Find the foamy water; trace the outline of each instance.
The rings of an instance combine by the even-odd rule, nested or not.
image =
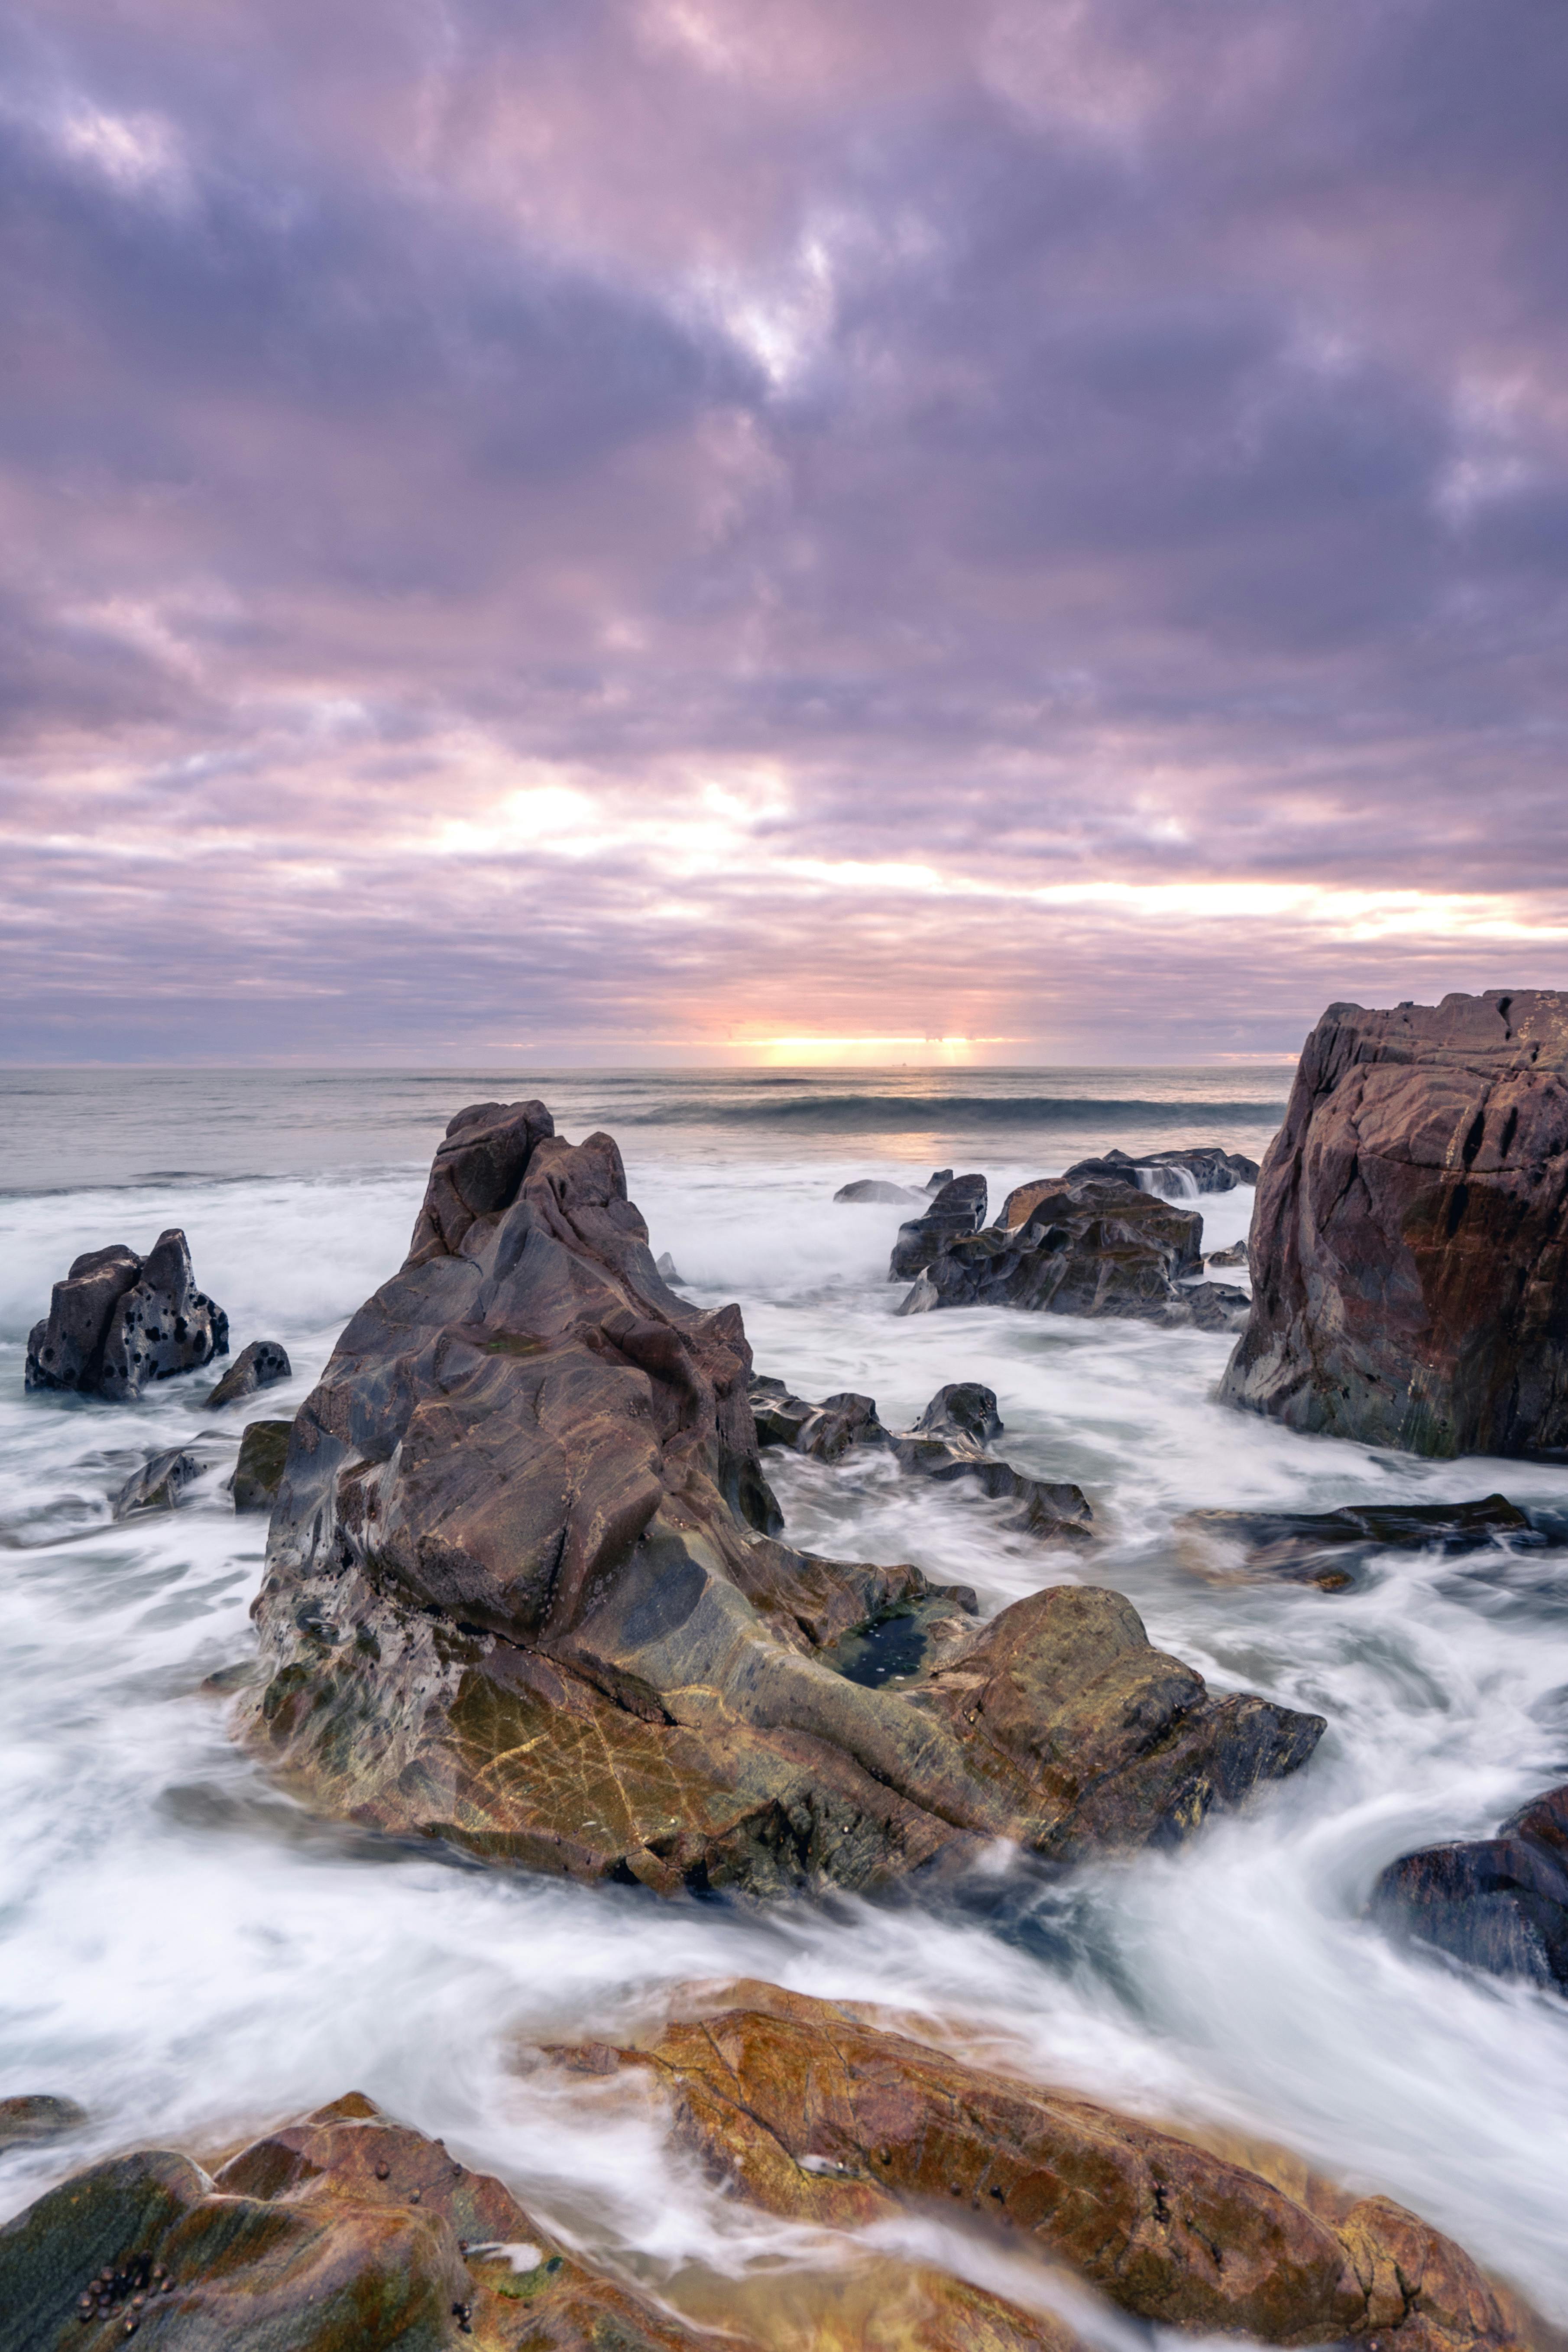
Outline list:
[[[1284,1433],[1211,1403],[1226,1339],[976,1308],[899,1321],[884,1263],[899,1210],[831,1204],[846,1177],[980,1167],[1001,1191],[1092,1150],[1217,1140],[1258,1153],[1279,1077],[1075,1073],[933,1083],[925,1072],[876,1086],[600,1079],[152,1080],[48,1081],[13,1094],[0,1240],[0,2090],[66,2093],[93,2115],[86,2139],[0,2157],[0,2210],[102,2149],[162,2140],[207,2148],[355,2086],[509,2180],[540,2221],[656,2282],[815,2258],[814,2242],[720,2198],[673,2158],[639,2088],[561,2074],[531,2056],[540,2042],[622,2036],[656,2019],[675,1986],[742,1974],[917,2012],[971,2048],[1145,2113],[1207,2118],[1285,2142],[1345,2179],[1407,2201],[1567,2319],[1568,2004],[1396,1948],[1361,1916],[1376,1871],[1413,1843],[1476,1832],[1568,1772],[1568,1555],[1385,1556],[1345,1594],[1281,1583],[1207,1581],[1180,1554],[1172,1524],[1189,1507],[1479,1496],[1568,1505],[1568,1473],[1508,1463],[1427,1464]],[[247,1655],[265,1522],[232,1515],[225,1452],[179,1513],[114,1527],[107,1498],[149,1451],[298,1404],[350,1311],[402,1259],[434,1138],[462,1101],[541,1090],[572,1136],[604,1122],[622,1135],[633,1194],[702,1304],[740,1299],[758,1364],[810,1394],[865,1390],[896,1425],[948,1380],[980,1378],[998,1392],[1009,1461],[1086,1486],[1106,1541],[1087,1558],[1002,1532],[988,1507],[915,1485],[873,1455],[831,1467],[768,1455],[792,1538],[841,1556],[904,1561],[977,1588],[988,1609],[1069,1577],[1111,1583],[1133,1597],[1154,1637],[1211,1677],[1325,1714],[1331,1728],[1308,1770],[1185,1849],[1048,1884],[1007,1859],[964,1905],[845,1899],[753,1911],[492,1873],[310,1819],[233,1749],[204,1677]],[[73,1255],[121,1237],[144,1249],[166,1223],[184,1224],[201,1283],[229,1309],[235,1340],[282,1339],[297,1377],[250,1409],[204,1416],[210,1372],[167,1383],[134,1408],[22,1395],[24,1336]],[[1244,1233],[1251,1193],[1204,1198],[1208,1247]]]

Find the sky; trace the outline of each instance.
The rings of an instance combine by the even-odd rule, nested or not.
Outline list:
[[[1544,0],[51,0],[0,24],[0,1060],[14,1063],[1202,1062],[1293,1053],[1326,1003],[1429,1001],[1449,989],[1568,985],[1568,6]]]

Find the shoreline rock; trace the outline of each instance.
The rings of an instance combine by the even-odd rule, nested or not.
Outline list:
[[[1065,1181],[1120,1177],[1162,1197],[1176,1199],[1230,1191],[1241,1185],[1257,1183],[1260,1163],[1217,1145],[1177,1148],[1134,1156],[1117,1149],[1079,1162],[1066,1171]],[[1159,1179],[1164,1177],[1172,1188],[1165,1191]],[[1145,1174],[1152,1180],[1145,1184],[1142,1180]]]
[[[1376,1012],[1349,1003],[1330,1006],[1305,1045],[1282,1128],[1263,1163],[1253,1221],[1251,1314],[1220,1386],[1221,1400],[1301,1430],[1444,1458],[1469,1453],[1568,1459],[1568,1328],[1559,1306],[1568,1277],[1568,992],[1497,991]]]
[[[27,1342],[24,1386],[29,1391],[74,1391],[114,1401],[134,1400],[151,1381],[175,1376],[228,1353],[228,1322],[224,1311],[196,1288],[184,1232],[174,1227],[162,1233],[145,1259],[121,1244],[79,1255],[53,1289],[49,1314],[34,1325]]]
[[[1370,1911],[1383,1924],[1488,1973],[1568,1991],[1568,1784],[1547,1792],[1514,1812],[1492,1839],[1431,1846],[1402,1856],[1382,1873],[1374,1890]]]
[[[900,1224],[890,1258],[889,1280],[907,1279],[921,1270],[956,1236],[976,1233],[984,1223],[988,1197],[987,1181],[981,1174],[969,1174],[945,1181],[936,1192],[929,1208],[922,1215]]]
[[[350,1320],[319,1386],[295,1418],[256,1605],[264,1681],[237,1700],[239,1734],[312,1803],[390,1832],[442,1836],[484,1857],[591,1878],[614,1875],[669,1892],[728,1887],[760,1896],[805,1885],[880,1885],[1003,1837],[1058,1862],[1172,1840],[1307,1759],[1323,1723],[1252,1696],[1213,1697],[1195,1671],[1155,1652],[1121,1596],[1074,1585],[1031,1595],[978,1630],[913,1570],[826,1561],[777,1541],[780,1514],[762,1472],[748,1393],[751,1355],[737,1307],[700,1312],[661,1280],[609,1136],[567,1144],[538,1103],[472,1106],[448,1129],[404,1266]],[[833,1644],[917,1602],[933,1627],[916,1685],[890,1694],[842,1672]]]
[[[248,1397],[262,1389],[291,1379],[292,1368],[286,1350],[277,1341],[262,1340],[250,1342],[234,1360],[228,1370],[204,1401],[204,1410],[220,1409]]]

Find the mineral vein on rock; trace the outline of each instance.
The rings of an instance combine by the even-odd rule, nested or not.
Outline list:
[[[1252,1234],[1253,1306],[1219,1391],[1226,1401],[1308,1430],[1431,1455],[1559,1454],[1568,1448],[1568,992],[1497,992],[1383,1011],[1332,1005],[1306,1043],[1282,1127],[1260,1173]]]
[[[267,1681],[241,1700],[243,1733],[319,1803],[384,1828],[446,1835],[479,1853],[588,1877],[632,1877],[659,1889],[729,1885],[763,1894],[816,1880],[870,1885],[998,1835],[1057,1859],[1180,1837],[1211,1809],[1305,1761],[1322,1723],[1245,1695],[1215,1698],[1193,1670],[1153,1650],[1132,1607],[1117,1594],[1076,1585],[1037,1593],[977,1628],[962,1592],[934,1591],[917,1570],[818,1560],[777,1541],[780,1516],[760,1468],[749,1398],[750,1354],[737,1307],[701,1312],[660,1278],[612,1138],[566,1143],[541,1103],[475,1105],[451,1122],[403,1268],[356,1314],[293,1427],[256,1606]],[[920,1673],[894,1693],[851,1681],[825,1654],[845,1633],[920,1602],[925,1647]]]

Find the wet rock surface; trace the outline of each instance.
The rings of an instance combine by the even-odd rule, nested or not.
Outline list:
[[[1385,1924],[1486,1972],[1568,1990],[1568,1789],[1566,1784],[1533,1801],[1506,1821],[1495,1838],[1427,1847],[1402,1857],[1382,1874],[1373,1893],[1372,1913]]]
[[[1260,1164],[1241,1154],[1229,1152],[1216,1144],[1160,1150],[1135,1157],[1116,1149],[1074,1164],[1065,1171],[1067,1181],[1121,1177],[1140,1184],[1140,1171],[1148,1172],[1140,1189],[1165,1192],[1166,1197],[1183,1197],[1189,1184],[1197,1194],[1221,1192],[1258,1181]]]
[[[1568,1279],[1568,993],[1494,992],[1383,1011],[1333,1005],[1306,1042],[1282,1129],[1263,1163],[1252,1229],[1253,1308],[1221,1388],[1223,1400],[1302,1429],[1427,1454],[1568,1454],[1568,1327],[1560,1306]]]
[[[659,1277],[611,1138],[557,1139],[543,1104],[475,1107],[452,1123],[404,1267],[354,1317],[293,1428],[256,1605],[263,1682],[237,1701],[240,1734],[313,1802],[373,1827],[444,1837],[481,1855],[586,1877],[628,1877],[661,1890],[880,1885],[1002,1836],[1058,1860],[1175,1838],[1309,1756],[1322,1722],[1252,1698],[1213,1698],[1195,1672],[1153,1650],[1128,1602],[1076,1587],[1032,1595],[977,1632],[953,1593],[934,1595],[915,1570],[826,1561],[777,1541],[779,1509],[762,1473],[748,1394],[751,1360],[738,1309],[697,1310]],[[839,1672],[833,1644],[918,1605],[926,1622],[919,1679],[894,1695]]]
[[[842,2229],[860,2229],[909,2210],[928,2212],[1071,2271],[1115,2305],[1143,2322],[1284,2344],[1362,2340],[1427,2352],[1465,2352],[1519,2342],[1519,2311],[1504,2305],[1461,2249],[1386,2198],[1354,2198],[1307,2175],[1303,2198],[1176,2133],[1070,2095],[1037,2088],[883,2029],[831,2003],[751,1985],[735,1988],[737,2003],[692,2023],[671,2023],[652,2048],[560,2053],[588,2072],[643,2072],[664,2095],[675,2139],[740,2197],[782,2217]]]
[[[177,1447],[152,1455],[117,1492],[111,1503],[111,1516],[118,1521],[136,1511],[172,1509],[177,1507],[185,1489],[201,1475],[204,1465],[196,1455]]]
[[[927,1193],[882,1179],[863,1179],[852,1181],[840,1188],[832,1196],[835,1203],[872,1203],[910,1205],[920,1205],[928,1198]]]
[[[390,2118],[354,2093],[246,2147],[212,2177],[176,2151],[144,2151],[104,2162],[62,2183],[0,2231],[0,2352],[88,2352],[129,2339],[178,2352],[423,2352],[468,2345],[494,2352],[548,2347],[579,2352],[675,2352],[703,2338],[616,2283],[585,2270],[543,2234],[497,2179],[468,2171],[439,2144]],[[508,2249],[536,2259],[518,2271]]]
[[[976,1233],[984,1225],[988,1192],[984,1175],[969,1174],[947,1180],[936,1190],[928,1208],[922,1215],[901,1225],[890,1258],[890,1279],[907,1279],[921,1270],[956,1236]]]
[[[17,2145],[43,2142],[68,2136],[85,2126],[89,2120],[86,2111],[72,2099],[47,2094],[21,2095],[0,2097],[0,2149]]]
[[[176,1228],[165,1230],[145,1259],[120,1244],[79,1256],[52,1293],[49,1315],[33,1327],[27,1347],[24,1381],[28,1390],[75,1391],[117,1401],[135,1399],[150,1383],[196,1368],[228,1351],[228,1318],[196,1287],[184,1234]]]
[[[1201,1276],[1201,1217],[1119,1179],[1071,1182],[1063,1177],[1020,1187],[1009,1197],[1001,1224],[951,1240],[929,1259],[898,1312],[908,1315],[946,1307],[988,1304],[1078,1316],[1149,1320],[1169,1328],[1229,1328],[1244,1318],[1249,1307],[1246,1292],[1190,1278]]]
[[[205,1401],[205,1409],[222,1408],[292,1377],[292,1368],[287,1352],[279,1343],[268,1340],[251,1341],[240,1353]]]
[[[292,1424],[286,1421],[267,1420],[247,1424],[242,1433],[235,1469],[231,1482],[235,1513],[270,1512],[277,1496],[286,1463]]]

